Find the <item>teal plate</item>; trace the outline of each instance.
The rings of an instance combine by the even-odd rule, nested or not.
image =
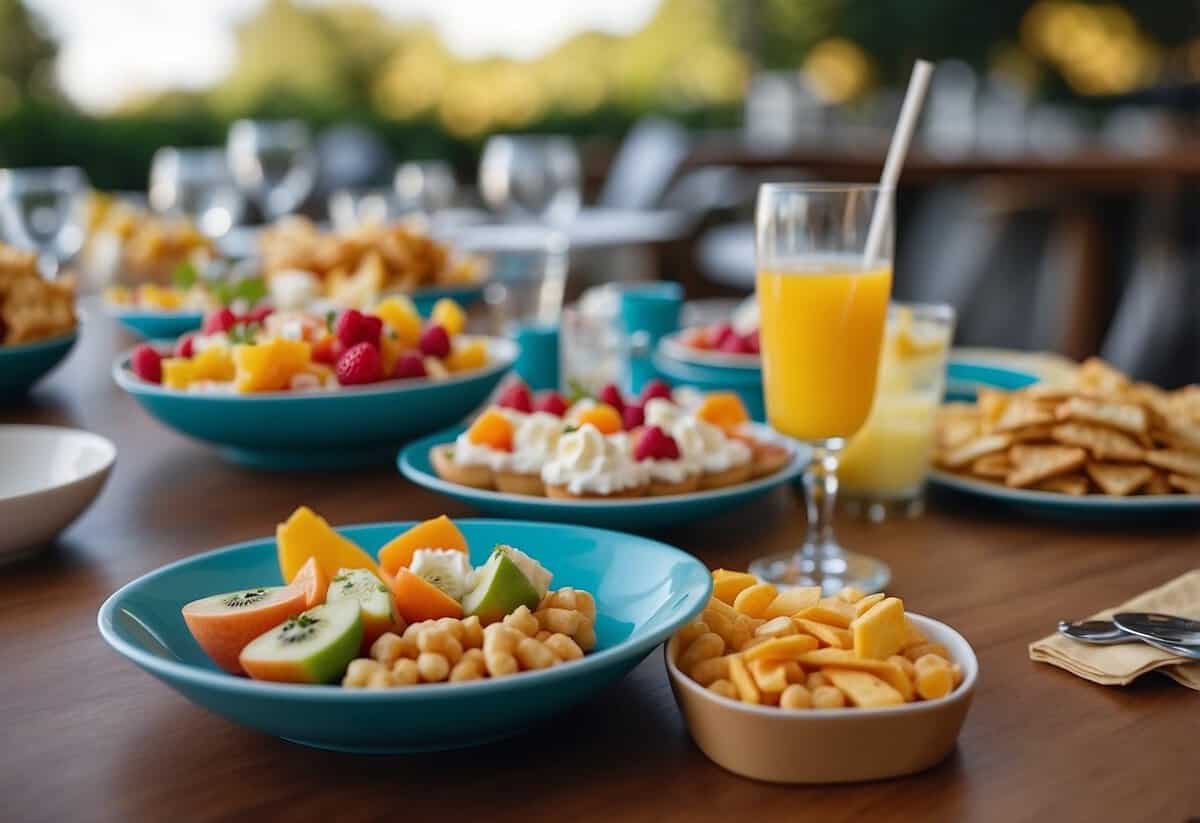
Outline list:
[[[176,338],[191,331],[200,329],[204,319],[204,311],[172,311],[137,309],[106,305],[107,312],[129,330],[143,338],[156,340]]]
[[[41,379],[64,359],[73,347],[78,337],[77,330],[61,336],[29,343],[10,345],[0,345],[0,400],[24,395]]]
[[[1117,497],[1096,494],[1081,496],[1034,490],[1018,489],[933,469],[928,480],[932,487],[986,502],[998,508],[1020,512],[1043,518],[1077,522],[1124,524],[1134,521],[1160,520],[1167,517],[1187,518],[1200,516],[1200,495],[1152,495]]]
[[[331,685],[296,685],[259,682],[223,673],[205,656],[188,631],[179,611],[188,601],[214,593],[281,583],[274,539],[262,539],[196,555],[158,569],[126,585],[107,599],[97,615],[100,633],[112,648],[198,705],[242,725],[312,747],[362,753],[416,752],[465,747],[511,736],[597,694],[622,677],[706,606],[711,592],[711,578],[703,563],[673,547],[637,536],[575,526],[490,520],[456,520],[470,544],[472,562],[481,565],[496,542],[520,547],[553,572],[553,587],[571,586],[591,591],[597,602],[597,648],[580,661],[500,679],[375,691],[347,690]],[[382,523],[337,529],[372,554],[411,523]]]
[[[443,380],[392,381],[360,387],[346,387],[335,391],[275,392],[247,394],[191,392],[165,388],[139,379],[129,368],[129,351],[116,358],[112,371],[115,382],[134,397],[152,416],[183,434],[217,445],[228,459],[244,465],[273,470],[348,468],[390,462],[400,444],[461,420],[483,403],[514,362],[518,349],[512,341],[500,338],[486,338],[490,357],[487,367]]]
[[[975,401],[979,388],[992,388],[1010,391],[1024,388],[1037,382],[1040,378],[1035,374],[1010,367],[959,360],[952,357],[947,364],[946,387],[945,395],[948,401],[968,402]]]
[[[799,476],[809,461],[809,450],[797,443],[792,461],[774,474],[731,487],[670,496],[606,500],[563,500],[477,489],[444,480],[436,474],[429,457],[431,448],[454,440],[465,428],[460,426],[413,442],[400,453],[398,463],[401,472],[413,482],[468,504],[487,514],[529,520],[546,520],[628,530],[641,530],[665,527],[700,519],[738,507]]]

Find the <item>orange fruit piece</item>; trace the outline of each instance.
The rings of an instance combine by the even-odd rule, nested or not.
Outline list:
[[[382,578],[392,591],[398,612],[409,624],[443,617],[460,618],[464,615],[462,607],[457,601],[429,582],[405,568],[399,568],[394,576],[385,572]]]
[[[500,451],[512,451],[513,426],[510,420],[501,412],[493,407],[485,411],[472,425],[467,433],[468,439],[478,445],[485,445]]]
[[[608,435],[620,432],[623,428],[623,422],[621,414],[612,406],[604,403],[600,403],[586,410],[578,416],[578,426],[590,423],[603,434]]]
[[[467,542],[461,530],[445,515],[419,523],[394,538],[382,547],[379,552],[379,566],[393,576],[400,569],[409,566],[416,551],[420,549],[448,549],[468,553]]]
[[[696,412],[697,417],[730,433],[751,418],[739,396],[732,392],[712,392],[706,396]]]
[[[291,587],[304,591],[306,598],[305,610],[325,602],[330,579],[315,557],[309,557],[291,582]]]
[[[384,299],[370,312],[378,316],[395,332],[396,338],[402,348],[415,348],[419,342],[422,326],[422,320],[412,300],[403,294]]]
[[[341,568],[365,568],[373,573],[377,571],[376,564],[369,554],[347,538],[338,533],[321,517],[305,505],[294,511],[287,521],[277,526],[276,534],[281,575],[286,582],[292,582],[309,559],[315,559],[328,579],[336,575]]]

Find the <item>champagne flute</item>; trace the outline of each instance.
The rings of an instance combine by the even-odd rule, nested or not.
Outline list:
[[[457,184],[454,172],[450,165],[443,160],[405,162],[397,167],[393,183],[396,195],[405,209],[419,211],[429,215],[433,215],[452,206],[457,188]]]
[[[7,241],[35,249],[39,257],[39,267],[43,276],[49,279],[57,277],[62,261],[82,248],[83,237],[80,195],[88,188],[87,175],[78,167],[0,169],[0,223],[3,227],[3,235]]]
[[[316,179],[317,161],[309,129],[303,122],[296,120],[240,120],[231,125],[226,146],[229,168],[238,187],[257,204],[270,222],[293,212],[302,204],[313,188]]]
[[[757,297],[759,304],[764,391],[769,422],[777,431],[811,445],[812,461],[804,476],[808,517],[807,535],[799,550],[757,559],[749,569],[763,580],[786,585],[820,585],[828,595],[850,585],[869,592],[881,590],[891,577],[887,565],[874,558],[845,551],[834,537],[832,519],[837,495],[839,455],[847,440],[864,425],[873,405],[891,287],[893,234],[890,219],[870,263],[865,260],[872,214],[879,200],[890,216],[893,190],[875,185],[771,183],[759,188],[756,217]]]
[[[568,224],[579,211],[581,200],[581,174],[579,158],[571,139],[559,136],[497,135],[487,141],[480,163],[479,184],[484,199],[493,210],[511,219],[533,219],[556,225]]]
[[[148,196],[150,206],[160,213],[185,216],[193,220],[203,233],[213,238],[222,237],[239,223],[244,209],[244,199],[233,179],[223,150],[219,148],[186,148],[164,147],[155,152],[152,160]]]

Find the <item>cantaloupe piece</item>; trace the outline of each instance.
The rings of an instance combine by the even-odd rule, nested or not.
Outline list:
[[[888,597],[873,606],[865,613],[854,620],[850,626],[853,636],[853,651],[860,657],[880,660],[884,660],[900,651],[904,642],[907,632],[903,603],[899,598]]]
[[[305,562],[290,584],[294,588],[300,589],[306,593],[306,609],[311,608],[325,602],[330,579],[318,562],[315,557],[310,557]]]
[[[432,584],[405,568],[399,568],[394,576],[384,572],[382,578],[391,589],[395,600],[398,613],[409,624],[442,617],[461,618],[463,614],[462,605]]]
[[[513,438],[514,428],[512,422],[498,409],[490,408],[477,418],[468,430],[467,435],[468,440],[477,445],[484,445],[500,451],[511,451],[513,446]]]
[[[244,671],[238,659],[243,648],[260,635],[306,609],[307,594],[302,588],[284,587],[262,587],[203,598],[187,604],[182,608],[182,615],[189,630],[202,649],[221,669],[237,675]]]
[[[623,430],[623,420],[621,415],[613,406],[603,403],[599,403],[585,410],[579,415],[577,423],[580,427],[589,423],[604,435],[611,435]]]
[[[730,433],[751,419],[740,397],[735,392],[713,392],[707,394],[695,413],[696,417],[720,428]]]
[[[398,535],[382,547],[379,552],[379,565],[391,575],[395,575],[398,569],[408,567],[416,551],[420,549],[448,549],[468,553],[467,539],[449,517],[443,515],[420,523]]]
[[[245,393],[282,390],[287,388],[293,376],[304,370],[311,363],[311,345],[306,341],[275,338],[261,343],[235,346],[233,356],[236,369],[235,386],[237,391]]]
[[[284,522],[277,526],[277,548],[281,573],[286,583],[294,580],[303,565],[311,558],[315,558],[326,578],[331,579],[340,568],[365,568],[378,575],[378,567],[369,555],[354,543],[333,530],[325,520],[306,506],[301,506]]]

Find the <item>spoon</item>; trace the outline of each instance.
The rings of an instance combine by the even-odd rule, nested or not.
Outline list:
[[[1200,622],[1180,617],[1162,614],[1133,612],[1115,614],[1112,621],[1117,627],[1127,633],[1138,637],[1153,645],[1176,654],[1200,660]]]
[[[1112,621],[1103,620],[1078,621],[1060,621],[1057,628],[1059,633],[1079,641],[1099,645],[1113,645],[1125,643],[1142,642],[1178,656],[1200,660],[1200,645],[1186,645],[1175,643],[1144,635],[1140,635],[1125,631]]]

